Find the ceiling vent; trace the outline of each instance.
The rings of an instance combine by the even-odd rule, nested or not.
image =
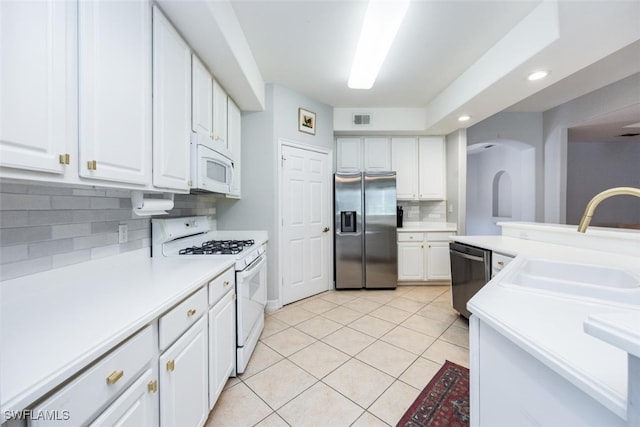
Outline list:
[[[371,123],[371,118],[370,114],[354,114],[353,117],[353,124],[362,126],[365,125],[370,125]]]

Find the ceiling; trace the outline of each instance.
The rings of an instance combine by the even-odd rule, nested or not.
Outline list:
[[[472,125],[500,111],[543,111],[640,71],[640,2],[631,0],[549,0],[412,0],[404,21],[372,90],[354,90],[346,86],[367,2],[358,0],[157,0],[165,12],[195,49],[243,111],[264,109],[264,83],[277,83],[335,108],[424,108],[425,131],[441,134]],[[541,68],[550,70],[549,78],[536,82],[527,82],[528,72]],[[462,126],[456,119],[462,113],[470,114],[473,118]]]

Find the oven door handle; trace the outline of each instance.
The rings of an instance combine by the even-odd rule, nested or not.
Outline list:
[[[248,268],[240,272],[239,277],[239,279],[245,279],[252,276],[263,265],[266,261],[266,257],[262,256],[260,256],[258,262],[255,262],[251,264]]]
[[[456,256],[458,256],[462,258],[470,260],[475,261],[483,262],[485,260],[481,257],[478,257],[465,254],[464,253],[452,250],[450,250],[450,253]]]

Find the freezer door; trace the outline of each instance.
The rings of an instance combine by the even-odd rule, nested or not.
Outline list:
[[[334,182],[335,205],[334,228],[335,234],[334,247],[335,261],[335,283],[336,289],[362,288],[364,284],[363,255],[362,199],[362,176],[359,172],[355,174],[336,174]]]
[[[365,288],[395,288],[397,284],[397,228],[396,177],[395,172],[382,172],[378,173],[366,173],[364,179],[364,217],[365,239]]]

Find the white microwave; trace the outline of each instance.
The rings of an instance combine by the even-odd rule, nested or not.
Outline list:
[[[191,140],[191,175],[192,185],[191,190],[196,192],[201,191],[229,194],[231,189],[234,171],[234,163],[230,158],[206,145],[198,143],[198,138],[196,137]]]

